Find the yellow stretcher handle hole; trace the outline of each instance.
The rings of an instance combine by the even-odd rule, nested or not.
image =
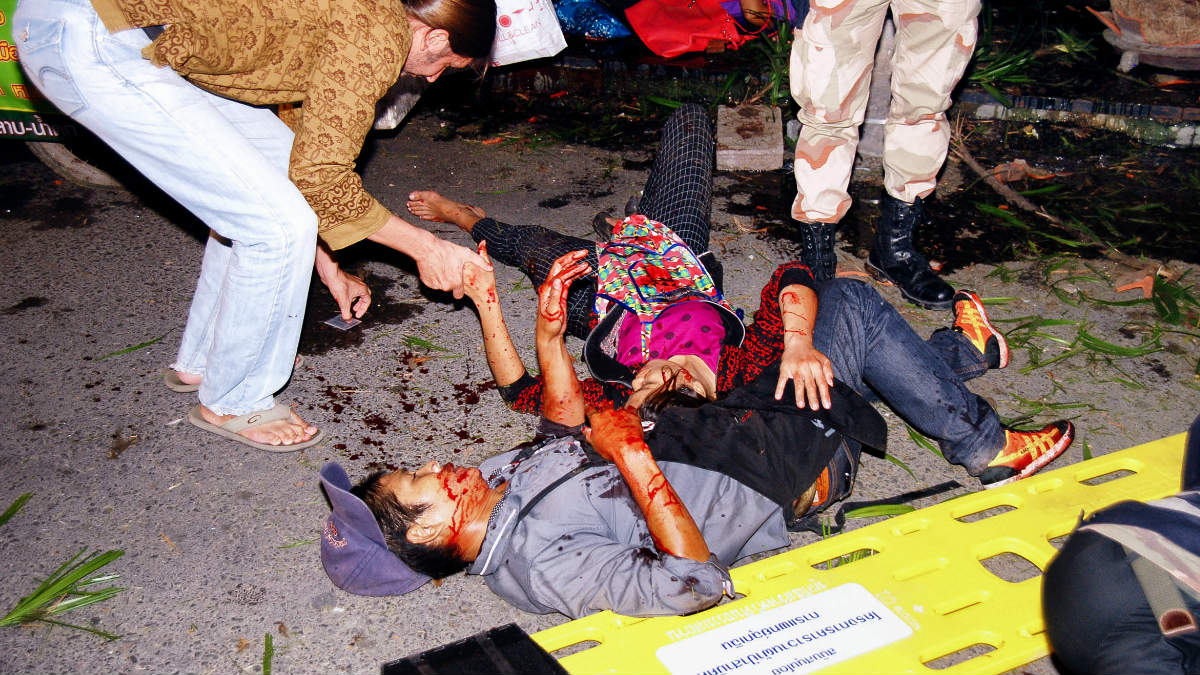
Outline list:
[[[1042,571],[1037,565],[1021,555],[1011,552],[1004,552],[981,560],[980,561],[984,568],[998,578],[1011,583],[1018,583],[1041,576]]]
[[[1120,469],[1109,472],[1080,481],[1080,483],[1090,486],[1096,486],[1129,476],[1134,475],[1134,472],[1124,469]]]
[[[879,551],[869,548],[860,548],[810,565],[815,569],[822,570],[830,570],[839,567],[843,567],[868,557],[878,554]]]
[[[995,651],[997,649],[993,645],[981,642],[977,642],[952,652],[924,662],[925,666],[934,670],[942,670],[953,667]]]

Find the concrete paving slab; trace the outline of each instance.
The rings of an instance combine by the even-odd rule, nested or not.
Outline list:
[[[716,130],[716,169],[726,171],[772,171],[782,168],[783,161],[782,112],[776,107],[759,105],[718,106]]]
[[[494,597],[478,577],[457,576],[400,598],[359,598],[334,589],[321,570],[316,542],[327,512],[316,478],[321,463],[336,459],[356,478],[383,466],[415,467],[431,459],[474,463],[531,437],[532,419],[507,411],[492,388],[471,308],[420,288],[411,261],[366,243],[349,251],[342,262],[368,274],[378,303],[361,326],[341,335],[319,325],[334,312],[326,291],[315,284],[301,348],[308,359],[281,396],[330,434],[325,444],[292,454],[261,453],[203,432],[182,421],[195,396],[169,392],[158,374],[173,358],[197,274],[204,228],[152,192],[104,193],[64,185],[31,157],[11,154],[0,182],[0,244],[5,255],[0,271],[0,509],[27,491],[34,496],[0,532],[0,610],[6,611],[44,575],[83,547],[126,551],[111,567],[127,590],[107,602],[68,614],[67,619],[122,635],[112,643],[75,631],[42,627],[0,629],[5,673],[252,673],[260,671],[265,633],[274,636],[274,672],[378,672],[379,664],[513,621],[530,632],[561,623],[562,616],[524,614]],[[647,151],[628,152],[614,170],[612,152],[572,145],[483,144],[471,140],[435,141],[439,120],[420,113],[393,136],[378,137],[363,175],[369,190],[399,214],[410,189],[435,188],[512,222],[538,223],[586,238],[597,210],[619,211],[646,179]],[[971,387],[1013,418],[1040,403],[1039,423],[1056,414],[1074,418],[1080,438],[1058,465],[1181,432],[1200,408],[1194,377],[1195,344],[1184,335],[1164,337],[1166,349],[1143,358],[1088,362],[1083,356],[1021,374],[1029,356],[1018,350],[1011,368],[976,380]],[[1015,262],[1004,267],[973,266],[950,275],[951,282],[1006,301],[992,308],[1007,330],[1028,315],[1086,320],[1093,334],[1119,344],[1139,344],[1136,323],[1154,319],[1149,307],[1071,306],[1049,290],[1045,263]],[[890,430],[889,453],[908,467],[866,456],[853,500],[871,500],[951,481],[959,487],[915,501],[917,507],[980,488],[972,478],[911,442],[900,419],[885,411]],[[741,228],[723,199],[716,200],[712,246],[722,258],[731,301],[752,311],[773,266],[796,256],[795,244]],[[534,291],[517,271],[501,267],[496,274],[521,355],[532,364]],[[923,335],[949,322],[948,315],[902,305],[895,289],[882,289]],[[718,174],[718,195],[739,188],[743,174]],[[469,241],[451,225],[422,224],[457,242]],[[1021,670],[1054,673],[1045,660]],[[813,535],[794,535],[797,545],[816,539]]]

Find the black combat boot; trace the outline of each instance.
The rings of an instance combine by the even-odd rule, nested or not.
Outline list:
[[[835,251],[836,224],[800,222],[803,249],[802,254],[802,261],[810,270],[815,280],[821,282],[835,278],[837,261]]]
[[[925,257],[913,249],[912,236],[914,229],[924,221],[923,201],[918,197],[913,204],[904,203],[885,192],[881,206],[881,217],[877,226],[873,249],[870,253],[866,267],[868,272],[876,279],[891,282],[900,288],[903,297],[913,303],[926,309],[949,310],[953,305],[954,289],[937,275],[929,266]]]

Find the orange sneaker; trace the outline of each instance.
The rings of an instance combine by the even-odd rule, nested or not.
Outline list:
[[[1059,420],[1048,425],[1039,431],[1024,431],[1005,430],[1006,443],[1004,447],[978,478],[985,488],[998,487],[1030,476],[1062,454],[1073,441],[1074,427],[1069,421]]]
[[[1003,369],[1009,364],[1010,352],[1004,335],[989,322],[982,302],[978,295],[971,291],[959,290],[953,298],[953,310],[955,318],[952,329],[965,335],[987,360],[990,369]]]

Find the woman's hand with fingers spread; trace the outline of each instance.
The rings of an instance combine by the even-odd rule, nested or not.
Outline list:
[[[584,260],[587,250],[579,250],[563,255],[554,262],[546,280],[539,289],[538,312],[536,338],[540,344],[556,339],[561,339],[566,329],[567,302],[569,287],[573,281],[591,272],[591,266]]]
[[[804,408],[806,399],[811,410],[817,410],[821,407],[831,409],[830,389],[834,383],[834,376],[831,361],[808,341],[807,344],[785,346],[780,366],[780,372],[775,393],[775,400],[781,400],[788,380],[793,380],[797,407]]]

